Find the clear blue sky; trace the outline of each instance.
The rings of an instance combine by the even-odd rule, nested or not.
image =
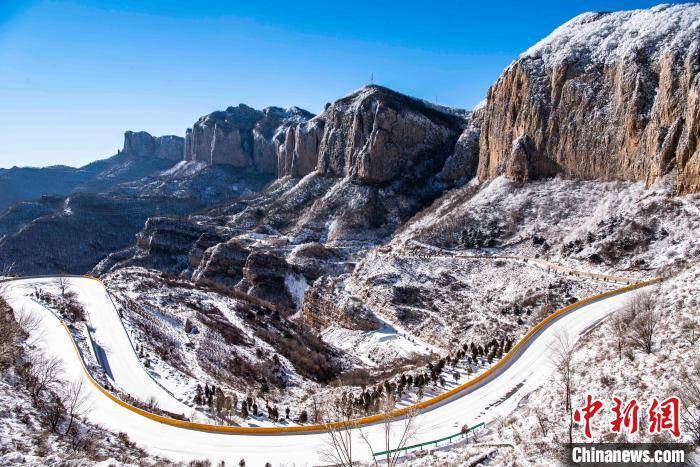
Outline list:
[[[0,166],[64,164],[76,166],[116,153],[125,130],[145,130],[155,135],[182,134],[202,114],[243,102],[257,108],[296,105],[318,113],[325,104],[367,83],[372,72],[376,82],[401,92],[453,106],[471,108],[483,98],[489,86],[517,55],[562,23],[581,12],[649,7],[659,2],[644,1],[446,2],[386,1],[218,1],[159,1],[117,0],[29,1],[0,0],[0,127],[3,136],[0,148]]]

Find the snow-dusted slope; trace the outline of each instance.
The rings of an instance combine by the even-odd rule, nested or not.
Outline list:
[[[84,379],[89,389],[89,395],[93,408],[88,415],[90,419],[108,427],[116,432],[123,432],[151,452],[175,459],[189,460],[207,458],[214,461],[245,459],[255,465],[268,461],[310,465],[322,461],[319,452],[324,445],[325,434],[275,436],[226,435],[186,430],[158,423],[144,418],[117,405],[89,384],[70,337],[56,317],[27,297],[37,280],[25,280],[12,283],[6,292],[12,306],[26,309],[41,317],[37,332],[44,334],[40,345],[47,354],[57,356],[64,364],[69,379]],[[519,357],[513,360],[499,373],[480,387],[467,391],[463,395],[416,417],[419,429],[416,440],[428,440],[455,433],[462,424],[489,421],[500,414],[509,413],[522,397],[545,382],[554,370],[549,363],[552,345],[563,331],[576,338],[611,313],[625,305],[633,291],[592,303],[562,317],[540,332]],[[105,296],[88,279],[74,281],[74,289],[80,290],[81,298],[93,317],[101,311],[117,314],[113,308],[105,306]],[[382,424],[362,429],[377,451],[381,449],[383,433]],[[355,439],[357,456],[367,460],[372,455],[361,441],[357,430]],[[130,380],[126,385],[136,384],[140,376],[118,374]],[[139,365],[132,365],[132,374],[143,370]],[[102,326],[109,321],[101,320],[96,326]],[[125,353],[129,349],[120,347]]]
[[[85,309],[89,324],[92,329],[92,336],[95,343],[104,350],[112,380],[123,391],[145,402],[151,399],[157,401],[159,408],[177,414],[192,415],[193,409],[179,401],[169,392],[155,381],[146,371],[136,354],[131,341],[123,325],[119,315],[102,284],[95,280],[87,279],[71,278],[71,285]]]
[[[547,66],[553,68],[561,64],[579,61],[612,64],[624,59],[643,53],[654,61],[658,60],[661,54],[675,50],[682,51],[698,40],[698,32],[700,28],[700,3],[672,5],[666,4],[647,9],[612,12],[591,12],[582,14],[565,23],[539,42],[523,53],[521,57],[542,58]]]
[[[167,390],[156,382],[146,371],[136,354],[120,318],[104,288],[98,281],[86,278],[69,278],[70,290],[76,294],[86,313],[86,318],[94,345],[93,350],[102,354],[101,362],[109,379],[118,389],[143,402],[155,401],[159,408],[177,414],[192,415],[193,409],[178,400]],[[46,290],[52,287],[51,279],[32,279],[13,282],[13,289],[25,295],[36,286]]]

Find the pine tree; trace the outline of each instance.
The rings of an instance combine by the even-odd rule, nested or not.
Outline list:
[[[288,421],[290,417],[290,409],[288,406],[285,410],[285,417]]]
[[[511,339],[507,339],[506,341],[505,350],[506,353],[510,351],[512,348],[513,343]]]
[[[194,400],[194,404],[197,405],[202,405],[203,401],[202,390],[201,384],[197,384],[195,392]]]

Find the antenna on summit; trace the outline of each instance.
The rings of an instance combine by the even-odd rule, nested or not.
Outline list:
[[[373,84],[373,73],[372,71],[370,78],[370,84]]]

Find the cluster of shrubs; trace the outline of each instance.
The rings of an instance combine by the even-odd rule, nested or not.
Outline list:
[[[62,318],[70,322],[78,322],[86,320],[86,316],[85,311],[81,304],[77,301],[76,296],[73,292],[67,290],[58,295],[40,289],[36,289],[33,294],[34,299],[45,304],[59,313]]]
[[[264,416],[261,406],[253,396],[249,395],[240,400],[236,392],[229,395],[225,393],[222,389],[214,385],[209,386],[206,382],[204,388],[199,384],[197,385],[195,395],[193,400],[194,404],[201,407],[205,406],[209,408],[210,413],[216,416],[219,421],[231,423],[233,415],[237,414],[244,419],[251,417],[260,417]],[[287,406],[282,415],[276,405],[270,405],[268,401],[263,399],[265,406],[265,416],[274,422],[291,419],[291,410]],[[308,420],[308,416],[303,410],[295,420],[300,423],[304,423]]]

